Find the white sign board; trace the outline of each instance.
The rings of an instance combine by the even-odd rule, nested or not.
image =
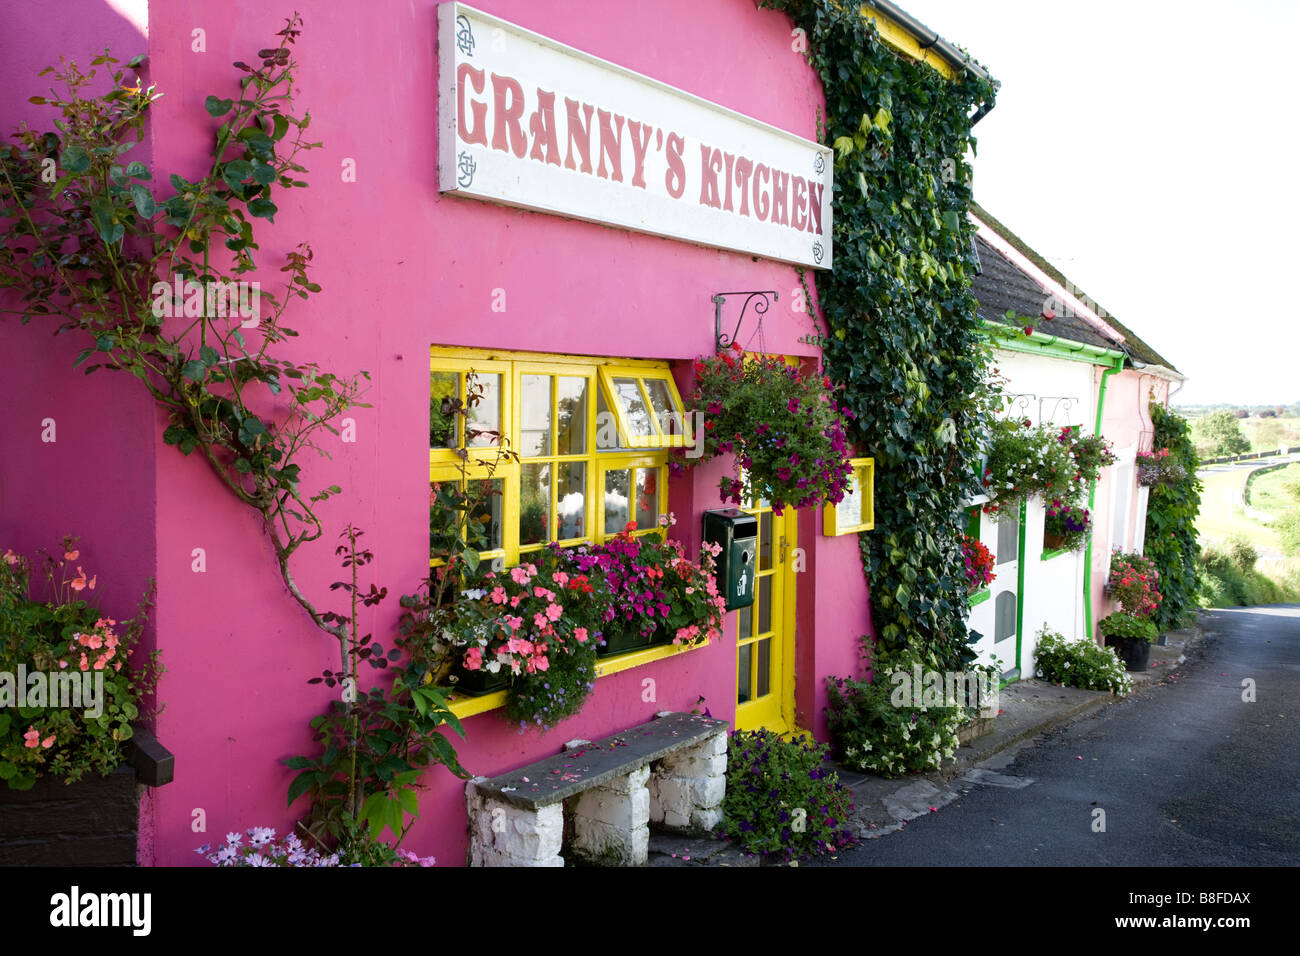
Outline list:
[[[559,43],[457,2],[439,5],[439,191],[586,220],[822,269],[831,268],[832,158],[830,149]]]

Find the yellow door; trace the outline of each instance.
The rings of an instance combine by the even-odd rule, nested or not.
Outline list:
[[[736,728],[746,730],[765,728],[781,735],[794,730],[794,646],[795,594],[792,566],[797,518],[793,509],[786,509],[782,517],[773,514],[767,502],[761,500],[746,511],[759,519],[758,564],[756,575],[754,604],[737,612],[738,630],[737,697]]]

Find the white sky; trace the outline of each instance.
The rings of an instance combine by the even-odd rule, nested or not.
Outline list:
[[[1300,400],[1300,316],[1295,289],[1300,276],[1300,116],[1296,101],[1300,85],[1294,60],[1300,35],[1300,0],[1236,0],[1228,4],[1150,0],[982,0],[899,0],[903,9],[984,64],[1002,84],[995,108],[976,125],[975,194],[978,202],[1189,377],[1174,404],[1220,402],[1288,404]]]

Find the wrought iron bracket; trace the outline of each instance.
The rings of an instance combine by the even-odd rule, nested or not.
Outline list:
[[[1077,397],[1071,396],[1042,396],[1038,398],[1039,414],[1039,421],[1056,423],[1057,412],[1064,411],[1066,415],[1070,415],[1074,410],[1076,404],[1081,406],[1082,402]],[[1044,415],[1044,407],[1047,402],[1054,402],[1048,415]]]
[[[772,302],[778,301],[779,297],[777,292],[773,290],[765,291],[735,292],[716,293],[712,297],[712,301],[715,305],[715,344],[718,352],[728,348],[737,340],[746,312],[752,301],[754,304],[753,312],[759,317],[756,332],[761,331],[762,317],[768,310]],[[722,330],[722,313],[727,297],[745,296],[733,331],[729,337]]]
[[[1008,415],[1015,414],[1019,417],[1025,416],[1029,413],[1032,403],[1038,400],[1038,396],[1034,393],[1003,393],[1003,398],[1006,403],[1005,411]]]

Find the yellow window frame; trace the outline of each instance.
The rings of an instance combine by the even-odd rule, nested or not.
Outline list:
[[[602,365],[599,369],[600,384],[607,408],[614,415],[621,447],[635,449],[659,449],[685,446],[687,421],[685,409],[671,372],[665,368],[649,368],[626,365]],[[631,379],[635,384],[651,426],[651,435],[633,434],[628,411],[620,397],[616,379]],[[665,434],[650,395],[649,382],[659,382],[665,385],[670,406],[669,413],[675,415],[680,425],[679,434]]]
[[[532,374],[587,378],[588,388],[585,452],[577,455],[558,455],[558,390],[552,385],[550,444],[545,455],[513,461],[499,458],[496,445],[467,449],[468,458],[462,462],[455,449],[430,449],[430,481],[502,480],[502,548],[481,552],[481,556],[511,568],[539,547],[520,548],[519,539],[521,464],[586,462],[588,495],[585,522],[588,535],[560,542],[571,545],[586,541],[602,543],[624,529],[604,529],[604,492],[606,471],[656,467],[661,477],[656,490],[658,515],[668,514],[668,447],[685,446],[685,435],[663,435],[655,415],[650,416],[659,441],[652,447],[629,446],[615,450],[597,448],[597,387],[604,391],[605,404],[617,419],[622,404],[613,401],[610,386],[614,377],[635,377],[646,409],[653,410],[645,380],[664,381],[672,404],[685,427],[685,413],[672,376],[665,363],[643,360],[435,347],[430,348],[431,370],[458,373],[458,398],[465,399],[465,374],[470,371],[501,375],[502,398],[500,431],[508,449],[520,451],[522,418],[522,375]],[[597,678],[697,649],[668,644],[599,660]],[[478,697],[452,695],[448,698],[452,711],[462,719],[503,706],[505,691]],[[552,479],[552,528],[556,527],[557,482]],[[658,527],[636,529],[636,537],[654,532]],[[457,434],[458,444],[463,444],[463,435]]]
[[[559,528],[559,474],[561,466],[572,463],[584,465],[584,489],[592,487],[591,476],[595,470],[596,370],[593,366],[574,363],[518,361],[511,363],[513,378],[513,420],[516,429],[510,434],[521,457],[517,468],[521,477],[516,498],[522,493],[522,474],[525,467],[531,465],[547,465],[550,469],[548,514],[546,541],[524,544],[518,541],[518,514],[514,526],[516,538],[515,562],[525,555],[542,550],[551,543],[551,530]],[[522,457],[524,376],[542,376],[550,379],[548,446],[539,456]],[[558,378],[582,378],[586,384],[586,406],[584,420],[584,451],[576,454],[559,454],[559,390],[556,383]],[[572,546],[588,540],[595,540],[592,535],[594,515],[593,494],[584,494],[583,526],[587,534],[554,539],[562,546]]]
[[[430,361],[430,372],[455,373],[458,377],[457,396],[463,404],[466,400],[467,373],[495,374],[500,376],[501,387],[499,431],[508,449],[514,447],[509,437],[516,434],[513,416],[513,395],[514,385],[511,372],[512,363],[491,358],[481,357],[465,361],[433,354]],[[439,464],[457,464],[460,460],[457,450],[464,447],[471,461],[477,463],[488,463],[498,459],[498,448],[496,444],[466,448],[464,437],[464,417],[458,414],[454,448],[430,448],[430,469]]]
[[[635,496],[636,482],[635,469],[658,468],[661,478],[656,487],[657,516],[667,515],[667,483],[668,475],[666,456],[631,453],[611,453],[599,455],[596,488],[601,500],[597,509],[599,534],[594,539],[600,544],[626,529],[613,529],[605,527],[604,491],[607,472],[632,469],[630,491]],[[657,526],[649,528],[637,527],[632,536],[639,536],[657,530]],[[630,520],[635,520],[635,509],[630,495],[629,506]]]
[[[518,526],[519,494],[518,488],[519,476],[518,467],[503,462],[495,468],[480,462],[465,462],[463,475],[460,464],[439,463],[430,466],[430,483],[453,483],[463,490],[465,481],[486,480],[500,480],[502,484],[502,547],[478,552],[481,560],[492,563],[494,570],[501,570],[518,562],[511,559],[508,547],[510,539],[507,529]],[[430,567],[436,567],[445,562],[430,555]]]
[[[874,457],[850,459],[853,470],[853,480],[861,495],[861,504],[860,521],[853,523],[840,514],[840,506],[827,502],[823,508],[823,535],[828,536],[835,536],[871,530],[874,528]]]

